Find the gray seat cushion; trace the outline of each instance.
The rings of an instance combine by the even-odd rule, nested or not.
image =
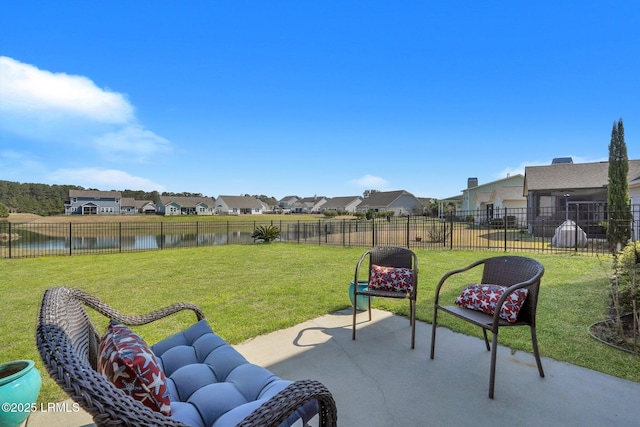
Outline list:
[[[204,319],[187,329],[164,340],[159,342],[151,347],[165,373],[171,402],[172,418],[192,426],[213,427],[234,426],[265,402],[293,382],[281,379],[266,369],[250,363],[238,352],[213,332]],[[317,413],[317,402],[311,402],[291,415],[282,426],[290,426],[301,418],[306,422]]]

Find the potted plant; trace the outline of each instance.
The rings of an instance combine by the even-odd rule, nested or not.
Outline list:
[[[24,421],[32,410],[35,410],[35,403],[41,387],[41,379],[40,372],[35,368],[33,360],[17,360],[6,363],[0,364],[0,401],[2,405],[0,412],[0,427],[17,427]]]

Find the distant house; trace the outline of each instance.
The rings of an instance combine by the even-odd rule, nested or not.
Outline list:
[[[606,220],[608,191],[608,162],[576,163],[567,162],[541,166],[525,167],[524,194],[527,200],[530,228],[536,223],[542,221],[561,221],[567,218],[573,219],[578,218],[582,224],[588,224],[583,227],[589,236],[594,233],[602,235],[604,230],[598,230],[600,222]],[[629,170],[628,177],[630,185],[640,176],[640,160],[628,160]]]
[[[120,212],[123,214],[136,214],[138,213],[138,209],[135,205],[135,199],[133,198],[121,198],[120,208]]]
[[[164,215],[213,215],[215,211],[215,199],[210,197],[180,196],[163,196],[165,195],[159,197],[157,208],[157,212]]]
[[[495,217],[502,217],[501,209],[506,208],[526,208],[526,199],[523,195],[524,176],[521,173],[484,184],[478,184],[477,178],[469,178],[467,182],[467,188],[462,191],[462,196],[460,208],[460,215],[468,216],[472,216],[476,223],[480,223],[485,222]]]
[[[395,216],[410,215],[422,210],[422,206],[419,200],[412,194],[404,190],[397,190],[399,191],[373,192],[358,205],[356,209],[359,212],[366,212],[371,209],[374,212],[393,212]]]
[[[121,212],[121,192],[115,191],[81,190],[69,190],[69,200],[65,202],[65,215],[119,215]]]
[[[456,213],[461,210],[462,200],[462,195],[454,196],[438,200],[438,214],[439,218],[443,218],[451,215],[456,216]]]
[[[286,196],[279,200],[278,205],[279,208],[286,213],[287,213],[293,210],[295,204],[300,198],[297,196]]]
[[[363,201],[362,197],[358,196],[346,196],[342,197],[334,197],[327,200],[320,208],[321,211],[343,211],[353,213],[355,213],[357,206]]]
[[[256,198],[252,196],[230,196],[220,195],[216,201],[216,213],[220,214],[237,215],[260,214],[264,213],[264,204]]]
[[[308,197],[299,199],[293,204],[292,208],[292,212],[297,213],[318,213],[323,205],[327,202],[327,198],[320,196],[316,196],[312,197]]]
[[[148,214],[156,214],[156,207],[154,201],[144,200],[137,200],[133,198],[121,198],[121,214],[137,214],[141,213]]]
[[[153,201],[145,200],[135,200],[135,205],[138,210],[138,212],[145,214],[156,214],[157,210],[155,203]]]
[[[426,214],[427,215],[431,213],[431,206],[436,200],[432,198],[417,197],[422,206],[422,214]]]

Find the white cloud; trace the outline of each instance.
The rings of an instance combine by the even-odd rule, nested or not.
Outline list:
[[[171,150],[171,143],[166,139],[145,128],[137,122],[133,106],[123,94],[97,87],[94,82],[87,77],[62,73],[53,73],[5,56],[0,57],[0,129],[34,140],[60,144],[72,144],[76,147],[97,150],[108,157],[118,156],[118,159],[146,160],[153,155]]]
[[[114,132],[110,132],[99,136],[95,139],[96,148],[108,155],[113,156],[117,159],[121,159],[123,154],[125,156],[129,155],[134,156],[136,160],[143,161],[148,160],[153,154],[170,150],[170,145],[169,141],[137,125],[131,125],[118,130]]]
[[[367,174],[362,177],[357,179],[351,180],[350,183],[355,186],[366,189],[375,189],[379,190],[388,188],[389,182],[383,178],[371,175],[372,174]]]
[[[129,103],[124,95],[99,88],[88,78],[81,76],[49,72],[4,56],[0,56],[0,97],[2,101],[0,109],[4,112],[20,115],[41,117],[45,116],[52,120],[64,116],[70,116],[98,122],[116,124],[130,122],[134,117],[133,106]]]
[[[50,174],[48,178],[51,182],[66,183],[72,183],[87,188],[110,189],[118,190],[131,189],[146,191],[157,191],[162,192],[166,190],[163,186],[148,179],[131,175],[128,173],[120,170],[93,168],[82,168],[80,169],[60,169]]]

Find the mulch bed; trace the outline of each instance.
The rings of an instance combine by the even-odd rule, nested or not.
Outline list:
[[[640,339],[638,331],[636,330],[635,346],[634,343],[634,331],[633,318],[632,314],[621,315],[624,337],[620,336],[618,328],[614,319],[610,319],[595,323],[589,327],[589,331],[594,338],[604,343],[633,354],[640,355]]]

